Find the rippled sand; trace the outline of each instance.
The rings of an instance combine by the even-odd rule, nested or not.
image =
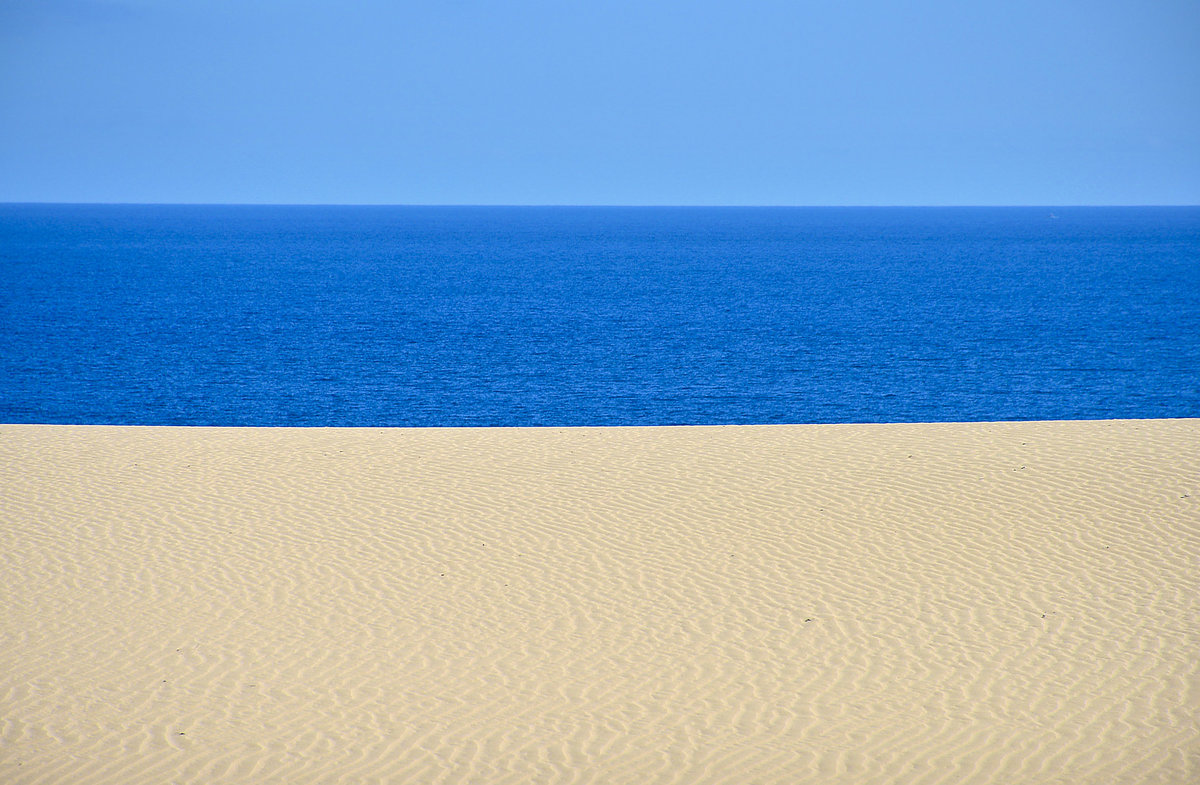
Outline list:
[[[1189,783],[1200,775],[1200,420],[1044,423],[572,429],[219,429],[0,426],[0,780],[6,783],[873,783]]]

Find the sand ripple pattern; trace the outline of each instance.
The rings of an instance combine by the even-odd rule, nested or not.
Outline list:
[[[205,429],[0,426],[0,782],[11,783],[875,783],[1188,783],[1200,778],[1200,420],[1045,423],[574,429]]]

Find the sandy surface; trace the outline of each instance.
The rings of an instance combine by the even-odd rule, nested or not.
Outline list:
[[[1047,423],[530,430],[207,429],[0,426],[0,783],[1043,783],[1186,783],[1200,781],[1200,420]]]

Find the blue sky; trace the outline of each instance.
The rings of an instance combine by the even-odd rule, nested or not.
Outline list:
[[[0,201],[461,204],[748,204],[771,205],[1036,204],[1200,204],[1200,3],[1194,0],[882,1],[798,2],[444,0],[434,3],[280,0],[0,0]]]

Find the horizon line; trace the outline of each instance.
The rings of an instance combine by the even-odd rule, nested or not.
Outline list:
[[[38,200],[18,201],[0,200],[0,206],[158,206],[167,207],[184,206],[207,207],[369,207],[392,208],[584,208],[643,209],[647,208],[670,209],[932,209],[975,208],[1030,208],[1053,209],[1102,208],[1200,208],[1200,203],[1094,203],[1058,204],[1046,203],[894,204],[758,204],[736,203],[732,204],[602,203],[504,203],[479,202],[413,203],[399,202],[220,202],[198,201],[63,201]]]

